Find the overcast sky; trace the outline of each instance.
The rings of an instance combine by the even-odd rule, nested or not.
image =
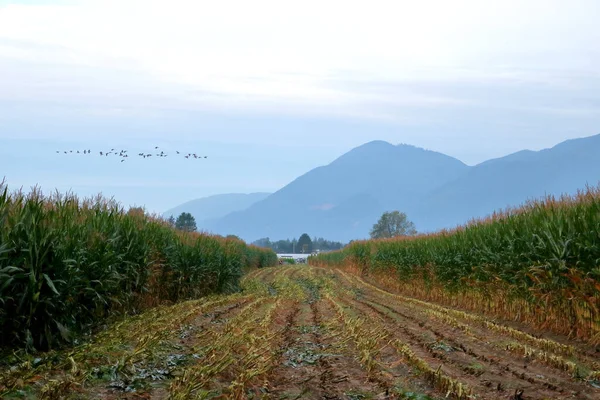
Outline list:
[[[375,139],[411,144],[448,154],[470,165],[526,148],[535,150],[550,147],[566,139],[600,134],[600,0],[402,1],[273,0],[233,1],[170,0],[0,1],[0,173],[13,189],[39,184],[46,190],[74,191],[85,196],[101,192],[128,204],[138,204],[158,213],[192,198],[227,192],[274,191],[310,169],[328,163],[351,148]],[[124,161],[96,156],[97,152],[116,147],[136,153],[157,147],[171,153],[177,150],[207,155],[207,159],[191,161],[179,158]],[[93,157],[56,155],[56,149],[93,149]]]

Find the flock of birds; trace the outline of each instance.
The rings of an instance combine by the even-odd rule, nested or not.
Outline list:
[[[120,162],[125,162],[130,156],[128,150],[118,150],[113,148],[108,151],[99,151],[98,154],[104,157],[112,156],[116,156],[121,158]],[[161,150],[159,154],[159,147],[155,146],[153,154],[149,152],[147,153],[143,152],[137,153],[137,156],[143,158],[157,157],[161,158],[169,156],[168,154]],[[187,159],[205,159],[209,156],[202,156],[195,153],[188,153],[176,151],[176,155],[183,157]],[[78,150],[57,150],[56,153],[59,154],[76,154],[91,155],[93,150],[86,150],[88,149],[82,151]]]

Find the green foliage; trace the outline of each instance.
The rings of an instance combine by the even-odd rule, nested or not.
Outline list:
[[[345,246],[343,243],[334,241],[330,241],[325,239],[321,237],[316,237],[312,239],[313,247],[313,251],[315,250],[326,251],[338,250],[344,247]]]
[[[434,282],[449,292],[478,291],[485,297],[500,287],[509,299],[525,299],[528,303],[545,307],[551,305],[564,314],[564,321],[579,321],[597,331],[600,317],[600,212],[600,189],[589,189],[573,197],[564,197],[559,200],[550,197],[542,201],[529,203],[521,208],[495,214],[486,220],[476,221],[452,231],[402,238],[353,242],[341,251],[323,254],[311,258],[311,264],[330,265],[353,264],[364,272],[377,271],[390,271],[392,276],[404,281]]]
[[[145,216],[143,210],[131,209],[126,214],[117,203],[98,198],[80,202],[74,195],[55,195],[47,198],[35,190],[27,195],[20,193],[10,194],[4,185],[0,183],[0,327],[0,347],[25,345],[30,348],[47,349],[59,343],[70,342],[78,335],[89,331],[114,314],[135,313],[164,301],[175,302],[213,293],[235,291],[244,268],[277,265],[277,257],[272,251],[249,246],[240,240],[174,231],[166,222]]]
[[[312,241],[309,235],[305,233],[300,236],[296,248],[296,252],[306,254],[310,254],[312,251]]]
[[[370,234],[371,238],[376,239],[397,237],[400,236],[410,236],[416,234],[415,224],[407,219],[407,215],[398,211],[393,211],[391,212],[384,212],[376,224],[374,224]]]
[[[375,269],[398,269],[402,278],[409,278],[431,268],[437,278],[450,284],[459,284],[464,277],[484,282],[494,281],[499,277],[509,283],[519,285],[534,285],[542,276],[553,277],[550,281],[557,288],[565,287],[575,283],[566,276],[571,272],[598,280],[600,275],[600,195],[596,192],[589,192],[574,199],[565,199],[561,202],[549,199],[543,202],[531,203],[521,209],[494,216],[451,231],[445,231],[435,234],[385,240],[354,241],[342,251],[322,254],[315,259],[337,263],[344,261],[352,261],[366,270]]]
[[[182,212],[176,220],[175,223],[175,228],[185,232],[193,232],[197,230],[195,219],[190,213]]]
[[[176,221],[173,215],[171,215],[166,221],[170,227],[175,228]]]
[[[295,239],[291,241],[290,239],[284,240],[272,241],[267,237],[256,240],[253,244],[254,245],[271,249],[278,253],[293,253],[298,245],[298,241]],[[316,237],[312,239],[312,251],[316,250],[327,251],[338,250],[343,248],[344,244],[340,242],[330,241],[320,237]],[[301,246],[297,248],[301,251]]]

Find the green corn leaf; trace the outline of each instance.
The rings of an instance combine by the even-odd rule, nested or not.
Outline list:
[[[1,269],[0,268],[0,273],[6,273],[17,272],[21,271],[21,269],[13,266],[8,266]]]
[[[8,287],[9,287],[14,280],[13,276],[12,278],[11,276],[10,278],[6,279],[0,288],[0,293],[1,293]]]
[[[60,295],[60,294],[57,290],[53,282],[47,274],[43,273],[43,277],[44,277],[48,285],[51,289],[56,295]]]

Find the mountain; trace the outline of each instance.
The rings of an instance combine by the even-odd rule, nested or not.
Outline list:
[[[232,212],[244,210],[253,204],[266,198],[271,193],[262,193],[258,193],[242,194],[241,193],[223,194],[211,196],[193,200],[182,204],[171,209],[163,213],[163,217],[168,218],[173,215],[176,219],[182,212],[190,212],[194,217],[199,229],[203,229],[213,220],[223,217]]]
[[[406,145],[394,145],[381,141],[373,141],[349,151],[328,165],[316,168],[301,176],[280,190],[243,210],[231,213],[208,224],[208,229],[221,234],[235,234],[251,241],[264,237],[279,239],[298,237],[304,232],[331,240],[344,241],[368,237],[368,232],[384,210],[398,210],[406,212],[419,231],[428,232],[463,224],[474,218],[484,217],[495,211],[522,204],[528,200],[550,195],[573,194],[589,185],[598,186],[600,176],[600,135],[566,141],[551,148],[538,151],[525,150],[473,166],[468,166],[458,160],[443,154]]]
[[[538,151],[522,151],[500,158],[487,161],[470,168],[456,180],[446,183],[420,199],[419,204],[413,211],[413,220],[420,231],[431,231],[456,226],[476,217],[483,217],[490,214],[494,211],[521,204],[528,200],[540,198],[546,195],[559,196],[564,193],[573,194],[589,185],[597,186],[600,179],[600,135],[566,141],[551,148]]]
[[[251,242],[264,236],[276,239],[299,237],[303,232],[333,240],[347,241],[365,236],[382,212],[388,209],[412,209],[416,207],[420,198],[437,188],[460,177],[469,167],[453,157],[407,145],[394,145],[381,141],[373,141],[352,150],[326,166],[316,168],[301,176],[283,188],[245,210],[232,213],[209,224],[209,230],[215,233],[226,234],[233,233]]]

